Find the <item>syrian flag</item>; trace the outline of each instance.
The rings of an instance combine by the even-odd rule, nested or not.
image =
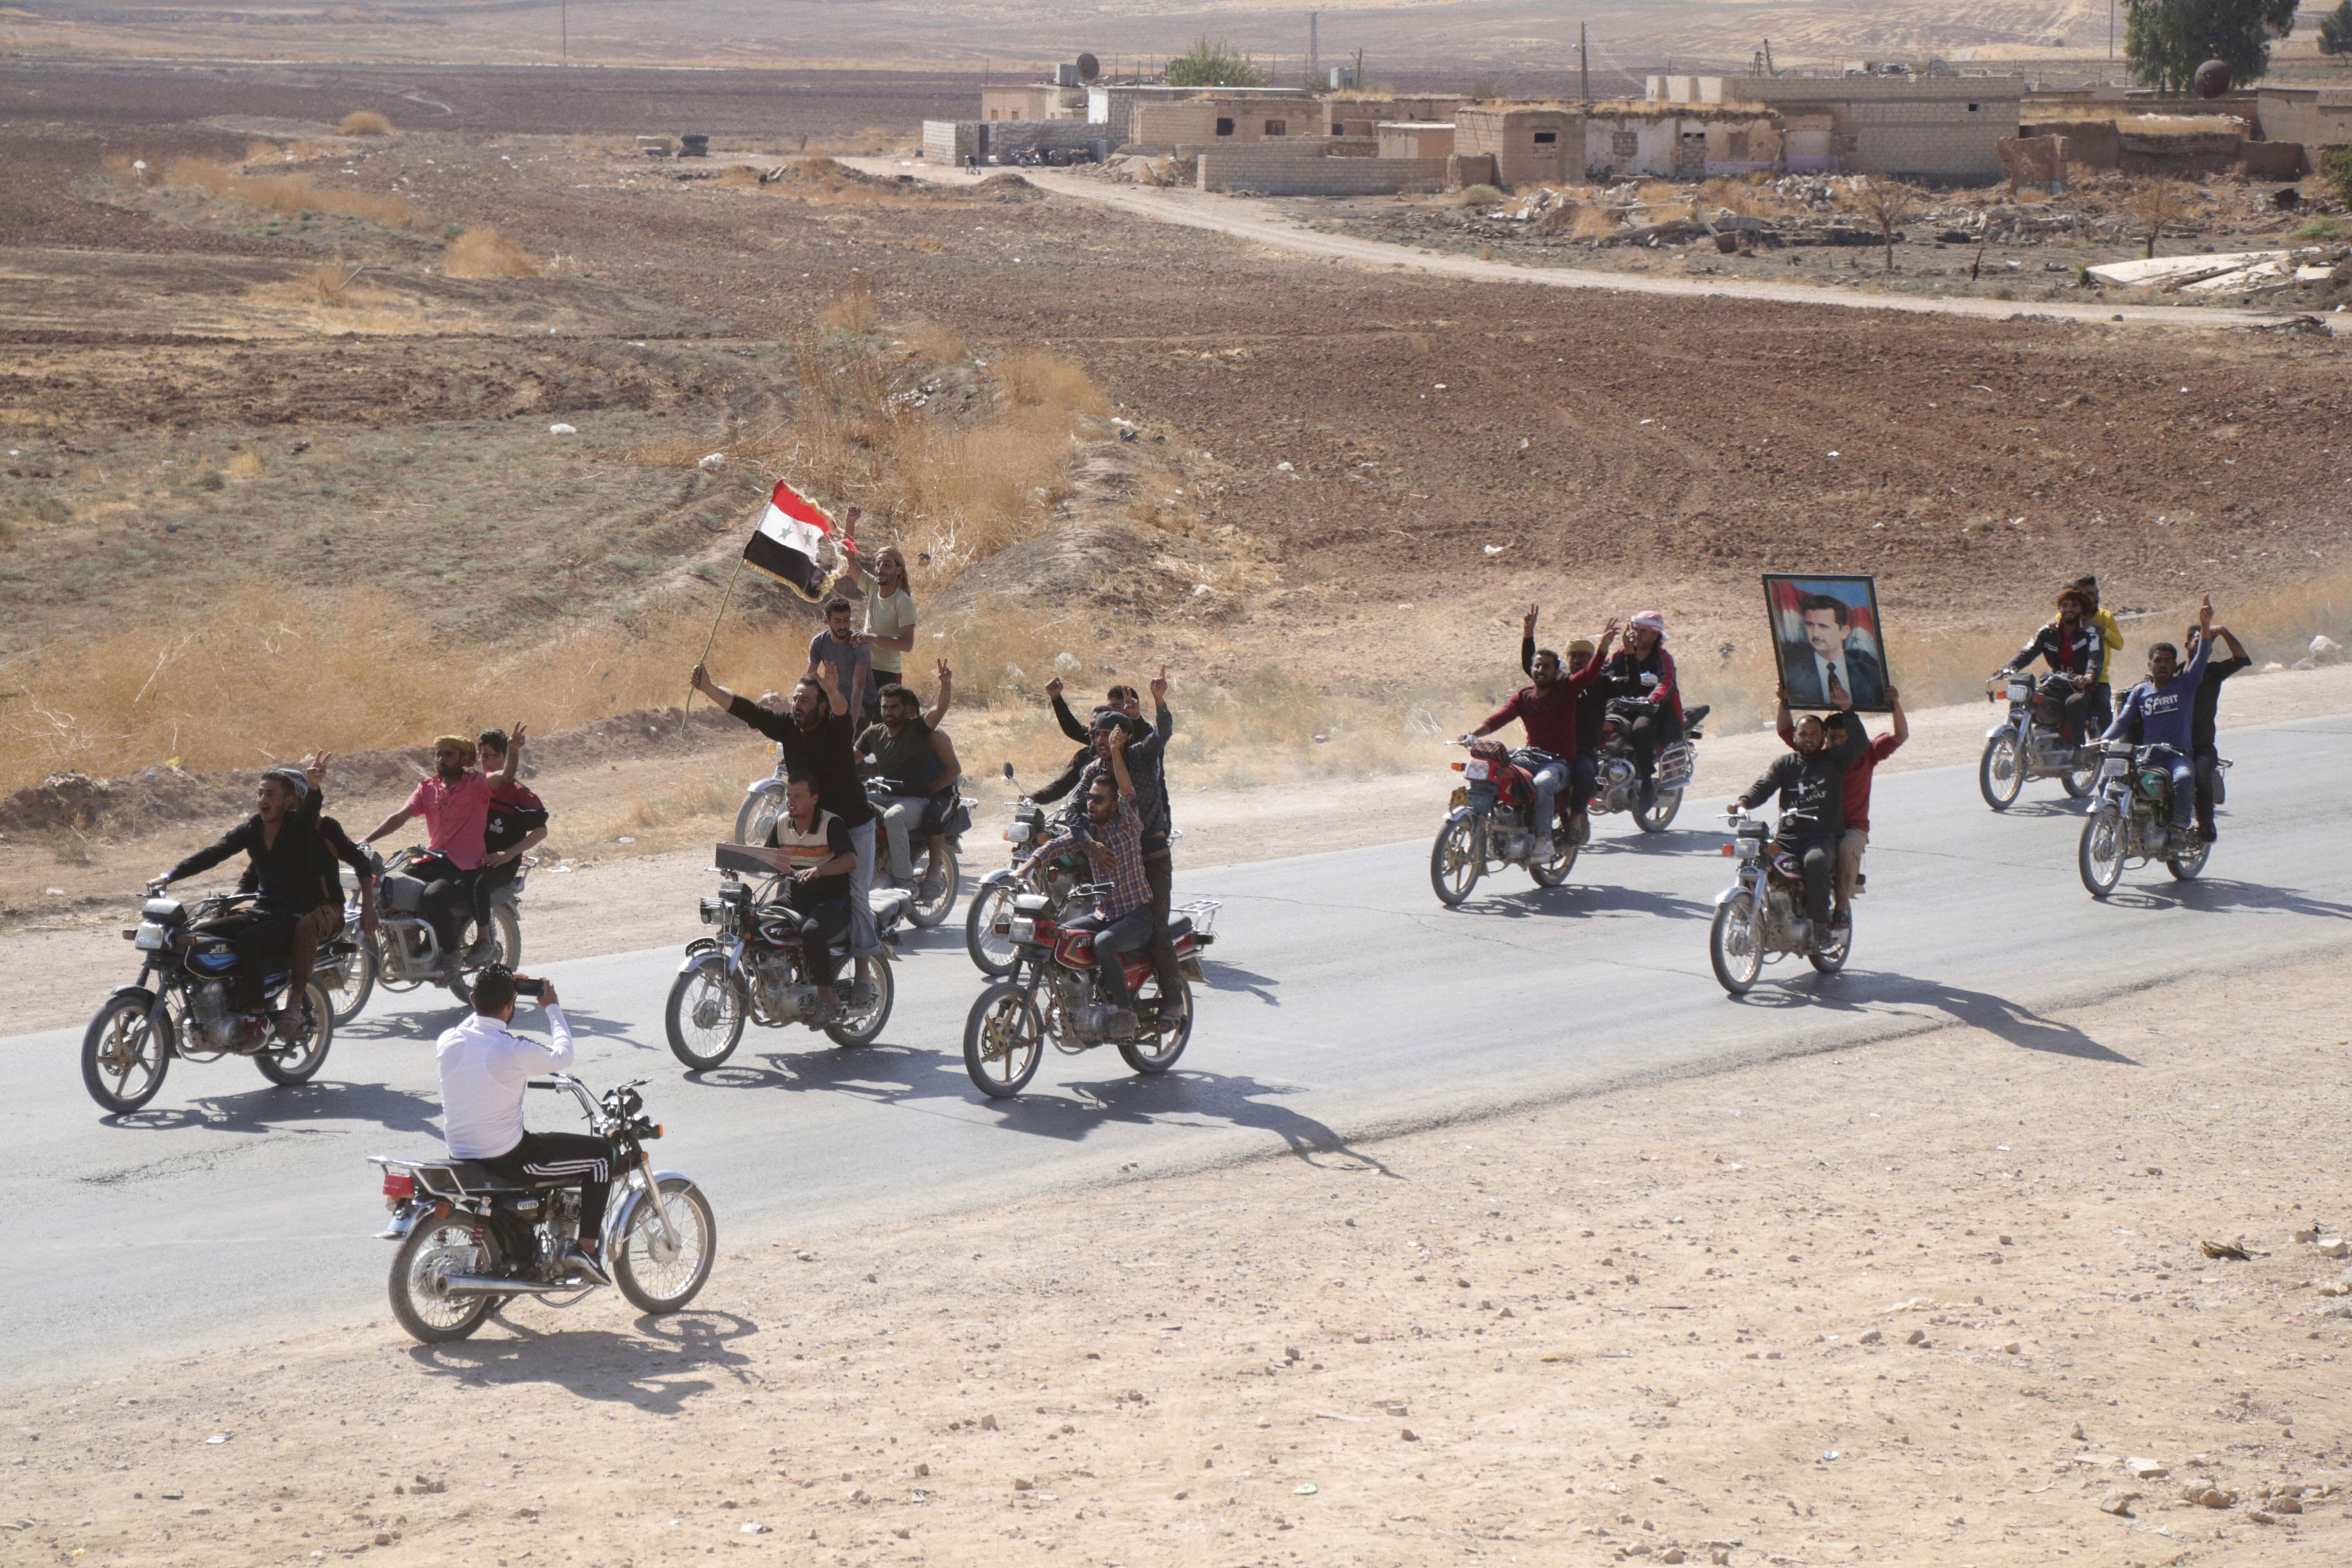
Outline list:
[[[784,584],[813,604],[822,600],[840,570],[841,559],[835,521],[824,510],[781,480],[775,487],[758,528],[744,550],[744,561],[756,570]]]

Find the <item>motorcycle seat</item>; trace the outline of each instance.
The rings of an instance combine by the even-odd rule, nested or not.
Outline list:
[[[1171,919],[1168,928],[1168,935],[1171,942],[1178,941],[1192,933],[1194,928],[1190,918],[1182,915],[1177,915]]]
[[[448,1161],[432,1164],[420,1164],[416,1169],[420,1185],[428,1191],[460,1191],[475,1194],[487,1192],[550,1190],[578,1184],[578,1177],[554,1176],[528,1178],[519,1181],[499,1174],[486,1165],[473,1161]]]
[[[901,916],[912,903],[911,894],[904,889],[888,888],[870,889],[866,899],[877,924],[887,923]]]

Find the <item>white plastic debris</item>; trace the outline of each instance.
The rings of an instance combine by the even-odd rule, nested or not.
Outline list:
[[[708,472],[715,472],[724,468],[726,462],[726,454],[722,451],[706,455],[698,460],[697,466],[698,469]]]
[[[576,427],[567,423],[558,423],[549,426],[549,434],[555,436],[570,436],[577,434]]]

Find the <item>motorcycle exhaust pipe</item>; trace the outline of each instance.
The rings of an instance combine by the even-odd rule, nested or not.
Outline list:
[[[466,1276],[449,1276],[443,1280],[444,1291],[452,1296],[542,1294],[564,1293],[592,1288],[595,1282],[585,1279],[568,1282],[545,1282]]]

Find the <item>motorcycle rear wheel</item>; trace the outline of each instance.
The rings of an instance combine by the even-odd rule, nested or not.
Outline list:
[[[971,959],[983,973],[998,979],[1009,975],[1016,965],[1018,950],[1008,936],[998,936],[993,928],[1000,918],[1009,919],[1013,911],[1013,900],[1018,889],[1015,884],[999,883],[982,888],[970,903],[967,915],[966,945]]]
[[[123,1114],[140,1110],[158,1094],[173,1055],[173,1027],[167,1012],[158,1023],[152,1000],[137,995],[117,995],[107,1000],[86,1030],[81,1059],[85,1086],[94,1101],[110,1113]]]
[[[734,830],[733,843],[748,845],[764,845],[783,808],[783,791],[763,791],[758,794],[748,795],[739,810]]]
[[[2078,846],[2078,868],[2083,884],[2095,899],[2105,899],[2117,885],[2128,846],[2128,829],[2119,808],[2111,801],[2102,804],[2084,823]]]
[[[2020,797],[2025,775],[2025,766],[2014,729],[2003,731],[1989,740],[1980,758],[1979,774],[1979,793],[1992,811],[2004,812]]]
[[[1752,892],[1743,891],[1716,908],[1710,936],[1710,960],[1718,982],[1735,997],[1747,995],[1759,977],[1763,961]]]
[[[1542,865],[1529,864],[1528,868],[1536,883],[1546,888],[1558,888],[1568,879],[1577,858],[1579,847],[1574,843],[1572,827],[1557,830],[1554,837],[1554,854],[1550,861]]]
[[[522,948],[518,919],[511,905],[494,905],[491,913],[491,931],[499,951],[489,962],[504,965],[511,971],[520,969]],[[472,999],[472,979],[486,965],[466,965],[447,984],[452,994],[462,1005],[470,1005]]]
[[[1836,974],[1844,967],[1851,952],[1853,931],[1851,912],[1843,936],[1832,944],[1812,947],[1807,953],[1808,960],[1818,972],[1826,974]]]
[[[2090,794],[2096,781],[2100,760],[2097,752],[2079,746],[2074,752],[2068,770],[2062,777],[2063,786],[2070,798],[2082,799]]]
[[[400,1245],[392,1266],[389,1294],[393,1311],[404,1329],[420,1342],[430,1344],[463,1340],[476,1331],[499,1303],[498,1296],[449,1296],[440,1283],[452,1275],[484,1276],[499,1267],[496,1244],[487,1228],[476,1242],[472,1216],[454,1215],[446,1218],[419,1220]]]
[[[944,921],[951,911],[959,890],[960,868],[957,854],[951,844],[934,851],[925,845],[923,854],[914,859],[917,879],[908,912],[913,923],[923,930],[935,928]]]
[[[824,1033],[840,1047],[852,1047],[873,1044],[887,1023],[895,1000],[895,981],[892,963],[878,956],[868,962],[877,991],[875,1001],[867,1007],[852,1012],[846,1010],[835,1023],[824,1026]],[[855,988],[854,971],[847,984]],[[836,983],[836,994],[840,994],[841,984]]]
[[[349,1023],[360,1014],[372,995],[377,975],[377,951],[375,939],[362,932],[353,942],[353,952],[341,963],[341,982],[325,987],[333,1009],[332,1016],[337,1026]]]
[[[611,1238],[606,1248],[614,1281],[625,1297],[643,1312],[658,1315],[684,1310],[708,1281],[715,1258],[716,1237],[715,1219],[706,1196],[688,1179],[675,1176],[661,1181],[660,1202],[677,1236],[676,1250],[664,1259],[668,1245],[649,1194],[632,1209],[629,1233]]]
[[[2211,846],[2200,837],[2191,849],[2181,854],[2167,858],[2167,867],[2172,876],[2179,880],[2192,880],[2200,874],[2209,858]]]
[[[741,1038],[745,1019],[745,1000],[723,953],[707,952],[675,979],[666,1007],[666,1033],[674,1056],[692,1072],[716,1068],[730,1057]]]
[[[307,1037],[281,1053],[264,1050],[254,1057],[255,1065],[262,1074],[276,1085],[291,1086],[306,1082],[320,1070],[332,1041],[336,1020],[333,1005],[324,986],[314,977],[308,985],[307,1001],[311,1018],[311,1029]]]
[[[1138,1039],[1118,1041],[1118,1053],[1134,1072],[1151,1077],[1167,1071],[1181,1056],[1188,1043],[1193,1022],[1190,987],[1180,975],[1178,994],[1184,1009],[1181,1023],[1171,1028],[1153,1028],[1150,1024],[1139,1025]],[[1159,999],[1161,992],[1156,973],[1137,989],[1138,1004]]]
[[[1676,816],[1684,796],[1683,789],[1661,791],[1655,795],[1650,807],[1645,810],[1636,808],[1633,814],[1637,826],[1643,832],[1654,834],[1664,831]]]
[[[1448,908],[1458,907],[1468,896],[1484,869],[1484,838],[1477,818],[1465,811],[1450,817],[1441,828],[1433,847],[1430,872],[1433,888],[1439,900]]]
[[[1045,1040],[1045,1022],[1038,1008],[1015,980],[990,985],[974,1003],[968,1016],[964,1037],[964,1055],[968,1074],[977,1088],[992,1099],[1016,1096],[1034,1077],[1041,1062]]]

